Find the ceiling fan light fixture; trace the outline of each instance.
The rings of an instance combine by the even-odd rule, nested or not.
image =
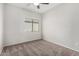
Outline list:
[[[38,3],[34,3],[35,6],[38,6],[40,4]]]

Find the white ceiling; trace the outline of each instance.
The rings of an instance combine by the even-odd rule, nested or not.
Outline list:
[[[36,9],[38,8],[32,3],[10,3],[10,5],[14,5],[14,6],[22,8],[27,9],[31,11],[33,11],[39,13],[44,13],[54,7],[60,3],[50,3],[49,5],[45,5],[41,4],[40,7],[40,9]]]

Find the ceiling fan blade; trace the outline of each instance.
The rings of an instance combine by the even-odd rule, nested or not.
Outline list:
[[[40,5],[41,4],[49,5],[48,4],[50,3],[41,3],[38,5],[37,4],[37,8],[40,9]]]

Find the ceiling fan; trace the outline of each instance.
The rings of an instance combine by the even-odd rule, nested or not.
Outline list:
[[[34,3],[34,6],[35,4],[37,8],[40,9],[40,5],[49,5],[49,3]]]

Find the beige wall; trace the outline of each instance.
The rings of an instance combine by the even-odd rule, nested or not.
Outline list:
[[[5,27],[4,25],[5,30],[3,31],[5,31],[4,42],[4,46],[16,44],[24,42],[33,41],[31,40],[41,39],[41,25],[39,25],[40,27],[40,31],[38,32],[26,32],[24,28],[24,19],[27,18],[32,18],[40,20],[38,21],[41,22],[41,18],[40,14],[35,13],[30,11],[28,11],[24,9],[19,8],[15,6],[13,6],[9,4],[5,6],[5,25],[4,23]]]
[[[43,38],[48,41],[61,45],[69,48],[74,50],[79,51],[79,4],[75,3],[77,4],[71,3],[73,4],[61,4],[55,7],[48,12],[43,15],[43,28],[42,26],[43,30]]]
[[[0,54],[1,52],[3,47],[2,43],[3,45],[3,4],[0,4]]]

